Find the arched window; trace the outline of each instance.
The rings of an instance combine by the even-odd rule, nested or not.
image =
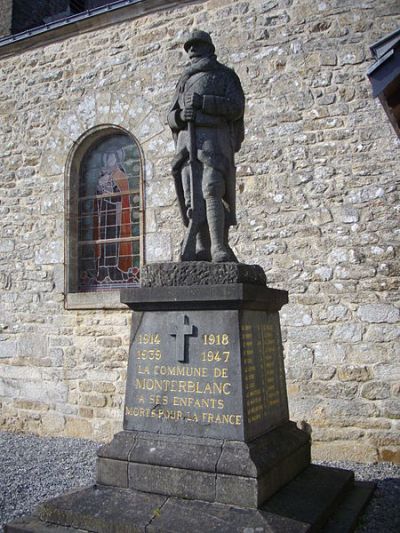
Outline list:
[[[69,203],[69,257],[68,292],[83,293],[114,290],[138,285],[140,276],[142,223],[141,211],[142,167],[141,149],[133,138],[120,128],[106,128],[86,137],[74,153],[71,167]]]

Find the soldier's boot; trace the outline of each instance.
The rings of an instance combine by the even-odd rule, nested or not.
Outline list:
[[[230,256],[224,244],[224,239],[225,217],[224,208],[221,199],[217,197],[210,197],[206,199],[207,217],[211,242],[211,252],[212,262],[227,262],[230,260]]]

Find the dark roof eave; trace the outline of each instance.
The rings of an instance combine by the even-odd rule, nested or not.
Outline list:
[[[11,55],[65,38],[69,37],[77,33],[81,33],[108,26],[116,23],[145,15],[159,10],[174,7],[194,0],[119,0],[118,2],[105,6],[103,6],[59,20],[25,31],[21,33],[0,38],[0,58],[7,57]]]
[[[400,43],[400,28],[390,34],[384,37],[370,46],[370,49],[374,57],[377,59],[381,58],[384,55],[392,48],[396,47],[396,44]]]

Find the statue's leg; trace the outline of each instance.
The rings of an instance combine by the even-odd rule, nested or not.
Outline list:
[[[224,244],[227,251],[229,255],[229,261],[234,262],[239,262],[235,254],[232,249],[229,245],[229,225],[225,224],[224,233]]]
[[[206,204],[206,212],[211,244],[211,256],[213,262],[224,262],[229,261],[229,254],[224,243],[225,219],[225,213],[222,201],[225,187],[224,179],[222,173],[215,169],[205,165],[203,177],[203,194]]]
[[[208,227],[205,222],[201,227],[197,235],[196,246],[196,260],[201,261],[211,261],[211,248],[210,237]]]

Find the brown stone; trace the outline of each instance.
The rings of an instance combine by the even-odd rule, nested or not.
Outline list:
[[[397,448],[382,448],[384,449],[379,449],[379,460],[391,462],[395,464],[400,464],[400,450]]]

